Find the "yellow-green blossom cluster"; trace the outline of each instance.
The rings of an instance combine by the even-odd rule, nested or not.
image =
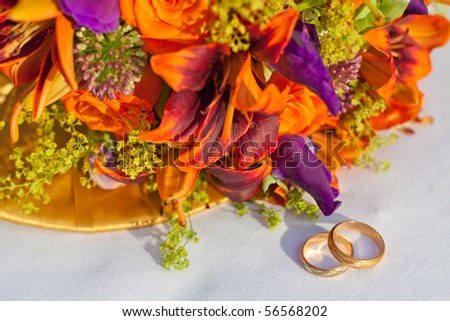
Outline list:
[[[117,161],[117,166],[121,171],[132,179],[136,178],[141,174],[154,174],[155,169],[162,166],[162,162],[158,155],[160,147],[154,144],[140,140],[138,137],[140,130],[133,130],[125,136],[125,138],[117,143],[117,150],[118,156]]]
[[[185,213],[191,212],[194,206],[199,204],[207,206],[210,201],[210,197],[208,193],[205,188],[208,184],[204,176],[200,175],[200,177],[196,180],[195,185],[191,192],[187,195],[183,203],[183,208]]]
[[[376,159],[373,155],[376,151],[383,147],[385,147],[389,145],[399,137],[396,133],[392,133],[388,136],[384,136],[376,135],[371,137],[369,143],[363,149],[359,149],[361,153],[359,157],[354,160],[354,165],[362,167],[371,168],[378,172],[388,170],[390,167],[390,163],[387,161],[381,161]]]
[[[355,109],[345,114],[342,117],[346,127],[352,130],[356,135],[363,135],[368,131],[372,131],[370,126],[367,122],[368,119],[377,116],[386,109],[386,101],[380,96],[377,93],[368,83],[357,80],[350,83],[350,91],[353,96],[351,102]]]
[[[275,230],[277,226],[281,223],[281,219],[279,213],[275,211],[274,210],[263,203],[259,204],[261,205],[260,215],[266,218],[269,229],[274,230]]]
[[[234,205],[236,209],[236,214],[239,216],[244,216],[244,215],[249,213],[249,210],[246,204],[247,203],[241,202],[235,202]]]
[[[71,168],[76,167],[81,160],[88,155],[93,152],[88,136],[78,130],[83,124],[72,115],[66,112],[56,105],[54,105],[46,109],[36,130],[37,137],[34,142],[34,150],[30,152],[21,147],[15,147],[9,159],[13,162],[15,167],[14,176],[8,176],[4,178],[0,178],[0,200],[11,200],[21,205],[24,213],[28,214],[39,211],[36,201],[46,203],[51,199],[45,188],[45,187],[51,183],[54,176],[68,172]],[[69,135],[68,141],[60,147],[56,142],[56,137],[55,128],[59,127]],[[21,122],[31,123],[31,115],[29,113],[21,115]]]
[[[288,196],[288,200],[286,204],[286,208],[293,210],[294,213],[298,215],[305,214],[306,218],[310,220],[311,219],[315,219],[319,217],[319,210],[318,206],[308,203],[304,200],[303,195],[305,193],[296,188],[294,188],[289,191]]]
[[[210,33],[210,41],[216,43],[228,45],[233,52],[245,51],[250,48],[250,35],[247,29],[248,24],[264,25],[272,16],[281,11],[286,5],[286,1],[273,0],[269,0],[267,4],[260,0],[243,0],[239,1],[219,0],[210,9],[216,16],[208,26],[208,30]]]
[[[165,268],[169,270],[172,268],[179,270],[183,270],[189,267],[188,253],[185,247],[188,241],[192,241],[196,244],[198,242],[197,233],[188,227],[179,225],[178,218],[174,215],[168,219],[171,225],[171,229],[166,235],[166,241],[160,245],[160,249],[162,252],[163,261],[162,263]]]
[[[353,22],[354,2],[349,0],[331,0],[325,7],[321,15],[317,26],[321,44],[320,52],[324,61],[325,65],[332,65],[342,61],[352,59],[361,49],[365,42]]]

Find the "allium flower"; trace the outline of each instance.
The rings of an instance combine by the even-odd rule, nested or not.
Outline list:
[[[78,66],[76,72],[81,81],[80,85],[101,100],[105,99],[114,100],[117,92],[127,95],[133,95],[136,82],[139,82],[144,73],[144,68],[147,64],[148,57],[146,53],[141,49],[142,43],[136,30],[127,25],[122,25],[116,31],[105,34],[95,34],[90,30],[84,27],[76,31],[76,36],[74,52],[75,60]]]

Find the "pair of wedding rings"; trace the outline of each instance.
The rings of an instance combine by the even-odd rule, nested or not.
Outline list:
[[[317,234],[308,239],[303,245],[300,256],[306,270],[317,275],[324,277],[330,277],[338,275],[344,272],[350,267],[361,269],[371,268],[380,262],[384,254],[385,248],[384,241],[380,234],[374,229],[368,225],[357,221],[346,221],[336,224],[329,233],[326,232]],[[358,232],[368,238],[374,243],[376,250],[370,257],[362,259],[354,256],[354,247],[351,241],[341,234],[349,232]],[[306,254],[316,247],[323,247],[324,245],[328,246],[329,251],[337,261],[337,265],[330,267],[320,267],[316,264],[311,263],[310,257]]]

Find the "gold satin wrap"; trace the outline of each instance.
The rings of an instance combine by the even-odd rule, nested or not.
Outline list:
[[[80,172],[73,170],[64,175],[59,175],[54,178],[52,183],[47,189],[52,198],[48,204],[37,203],[40,209],[39,213],[28,215],[23,214],[19,205],[9,201],[0,201],[0,218],[24,224],[54,229],[84,232],[96,232],[141,227],[156,224],[165,221],[165,216],[160,215],[162,202],[157,192],[148,193],[144,183],[124,186],[112,191],[107,191],[97,187],[87,189],[80,185]],[[9,157],[13,147],[9,138],[9,128],[7,125],[0,133],[0,177],[4,177],[14,170]],[[0,105],[0,120],[4,119],[8,124],[9,118],[4,116],[9,114],[12,103],[15,99],[14,91]],[[208,186],[207,191],[210,196],[210,207],[228,200],[212,187]],[[25,148],[32,147],[33,138],[24,125],[21,129],[21,146],[25,144]],[[192,214],[205,210],[205,205],[193,204]],[[2,77],[0,77],[0,92],[4,84]]]

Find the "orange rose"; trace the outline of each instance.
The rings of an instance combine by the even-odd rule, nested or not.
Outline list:
[[[146,101],[134,96],[127,96],[119,94],[117,100],[107,100],[101,101],[92,96],[89,92],[83,91],[72,91],[61,99],[65,105],[67,111],[73,113],[76,117],[82,121],[92,130],[112,132],[120,137],[125,133],[135,128],[140,128],[143,113],[147,115],[146,122],[153,123],[153,113],[150,105]]]
[[[194,44],[203,42],[201,32],[201,28],[205,26],[208,13],[209,0],[120,0],[122,18],[129,24],[138,28],[143,36],[143,40],[147,42],[145,48],[152,53],[159,53],[162,51],[168,51],[180,49],[180,46]]]
[[[304,86],[290,81],[274,72],[270,80],[271,83],[275,83],[281,92],[281,95],[284,102],[284,109],[279,116],[280,122],[279,135],[290,134],[299,134],[308,135],[318,129],[325,124],[334,124],[338,117],[328,116],[328,108],[317,95]]]

